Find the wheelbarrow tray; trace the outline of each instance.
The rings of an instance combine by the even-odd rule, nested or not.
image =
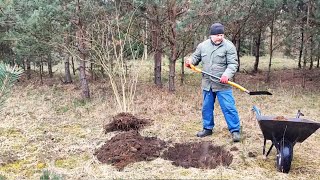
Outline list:
[[[279,141],[282,139],[286,139],[294,144],[297,142],[302,142],[315,132],[320,126],[320,123],[313,121],[300,118],[286,118],[278,119],[279,116],[257,116],[258,123],[265,139],[275,141]]]
[[[263,153],[265,156],[266,140],[271,140],[272,144],[266,154],[267,157],[274,146],[277,149],[276,164],[278,171],[286,173],[290,171],[291,166],[291,162],[293,158],[293,149],[294,145],[298,142],[302,142],[315,132],[320,127],[320,123],[313,121],[300,118],[286,118],[282,116],[262,116],[260,110],[254,106],[253,109],[256,113],[256,117],[259,125],[264,137]]]

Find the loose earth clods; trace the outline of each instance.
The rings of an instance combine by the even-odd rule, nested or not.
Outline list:
[[[138,130],[146,125],[150,124],[150,120],[146,119],[139,119],[128,113],[120,113],[114,117],[112,123],[104,127],[106,132],[117,131],[125,131],[115,136],[108,141],[99,149],[94,153],[100,162],[114,165],[117,169],[121,170],[128,164],[141,161],[150,161],[156,158],[160,157],[164,159],[172,161],[173,165],[180,166],[187,168],[192,167],[206,169],[213,169],[220,165],[224,166],[228,166],[232,163],[233,157],[231,153],[222,147],[211,144],[211,142],[195,142],[180,144],[175,144],[167,149],[170,144],[155,137],[144,137],[139,134]]]

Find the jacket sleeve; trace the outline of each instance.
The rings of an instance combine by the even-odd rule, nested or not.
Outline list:
[[[223,76],[227,76],[229,79],[233,77],[237,70],[239,63],[238,65],[238,61],[237,52],[235,47],[232,43],[232,46],[227,50],[226,55],[227,63],[227,67],[223,74]]]
[[[198,65],[200,63],[201,59],[201,57],[200,44],[199,44],[196,49],[194,53],[192,55],[192,64],[194,65]]]

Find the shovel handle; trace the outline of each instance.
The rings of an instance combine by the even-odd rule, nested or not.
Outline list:
[[[249,91],[245,88],[238,84],[231,81],[228,81],[228,84],[236,88],[240,89],[240,90],[245,92],[249,94],[251,92]]]
[[[189,65],[189,66],[193,71],[201,73],[202,71],[202,70],[196,67],[192,64]]]
[[[238,84],[231,81],[228,81],[227,85],[228,84],[234,87],[239,89],[240,90],[245,92],[249,94],[251,92],[249,91],[245,88]],[[189,65],[189,66],[193,71],[203,73],[218,79],[220,80],[220,78],[205,72],[200,69],[196,67],[192,64]]]

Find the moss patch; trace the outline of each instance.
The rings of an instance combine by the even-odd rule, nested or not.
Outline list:
[[[26,164],[26,160],[18,160],[16,161],[2,165],[1,167],[0,165],[0,171],[6,172],[9,173],[9,172],[18,173],[22,171],[23,169],[23,165]]]
[[[33,164],[34,160],[30,158],[27,159],[19,160],[8,161],[7,163],[2,163],[0,166],[0,172],[3,172],[11,177],[14,175],[18,174],[28,178],[39,172],[39,170],[41,170],[46,167],[46,164],[44,163]]]
[[[4,128],[0,128],[0,136],[9,137],[17,138],[21,138],[24,137],[23,134],[22,130],[17,128],[10,128],[8,129]]]
[[[80,162],[84,162],[90,159],[91,158],[87,155],[86,154],[82,155],[76,155],[60,158],[54,161],[56,162],[54,163],[56,167],[58,167],[68,169],[73,169],[77,167],[82,163]]]
[[[69,135],[74,135],[81,138],[84,138],[87,133],[85,129],[79,124],[66,124],[59,128],[60,131]]]

